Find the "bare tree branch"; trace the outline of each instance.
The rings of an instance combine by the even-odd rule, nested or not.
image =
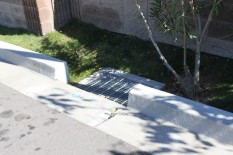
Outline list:
[[[140,12],[141,16],[143,19],[144,23],[146,26],[148,33],[149,37],[155,48],[160,57],[160,58],[163,62],[163,63],[173,74],[180,83],[180,77],[174,69],[173,69],[164,56],[161,51],[154,39],[152,33],[152,32],[146,19],[141,9],[140,5],[137,0],[135,0],[135,3],[139,12]]]

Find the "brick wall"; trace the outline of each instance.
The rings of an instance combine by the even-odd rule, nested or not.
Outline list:
[[[32,32],[43,35],[54,30],[54,29],[59,28],[63,26],[69,22],[72,18],[72,10],[76,11],[75,10],[75,8],[71,9],[70,0],[0,0],[0,25],[4,25],[10,27],[14,27],[18,28],[18,27],[27,29]],[[77,0],[71,0],[74,2]],[[73,6],[77,6],[79,5],[75,5]],[[77,17],[79,16],[74,16]]]
[[[28,25],[28,29],[33,32],[39,34],[44,35],[49,32],[53,31],[54,29],[59,28],[71,21],[72,17],[71,7],[70,0],[22,0],[23,2],[24,10],[26,17],[26,18]]]
[[[49,0],[22,0],[22,4],[23,4],[28,27],[29,30],[35,33],[43,35],[49,32],[54,30],[54,20],[53,5],[53,1]]]
[[[0,0],[0,24],[3,25],[10,27],[14,27],[27,28],[27,24],[23,8],[22,1],[23,0]]]

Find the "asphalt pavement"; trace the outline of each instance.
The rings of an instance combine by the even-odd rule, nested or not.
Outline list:
[[[24,95],[11,88],[8,87],[0,83],[0,151],[2,155],[24,155],[31,154],[68,155],[94,155],[98,154],[105,155],[113,155],[132,154],[141,155],[148,154],[120,140],[82,123],[52,109],[47,106]]]

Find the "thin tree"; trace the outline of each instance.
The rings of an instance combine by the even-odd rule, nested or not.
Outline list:
[[[194,0],[155,0],[152,4],[151,12],[151,16],[155,19],[156,27],[161,29],[164,33],[168,33],[175,37],[175,39],[180,38],[178,37],[183,37],[183,63],[184,75],[179,75],[173,67],[169,63],[164,56],[158,45],[153,38],[153,35],[150,27],[149,26],[148,22],[141,9],[139,0],[135,0],[136,6],[142,17],[148,32],[149,37],[161,59],[166,68],[171,72],[179,83],[182,90],[184,94],[188,97],[193,98],[199,90],[200,76],[201,49],[202,43],[211,22],[213,18],[214,14],[218,12],[220,4],[223,4],[223,0],[215,0],[209,5],[204,5]],[[195,40],[196,44],[195,49],[195,62],[194,71],[192,75],[190,72],[189,67],[187,64],[187,39]],[[202,9],[205,9],[210,7],[210,11],[205,22],[203,28],[202,26],[201,13]]]

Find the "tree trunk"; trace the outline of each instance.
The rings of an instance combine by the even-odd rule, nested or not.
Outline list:
[[[200,61],[201,47],[201,42],[197,41],[197,46],[196,44],[197,47],[195,57],[195,63],[194,78],[194,84],[197,85],[199,83],[200,79]]]

